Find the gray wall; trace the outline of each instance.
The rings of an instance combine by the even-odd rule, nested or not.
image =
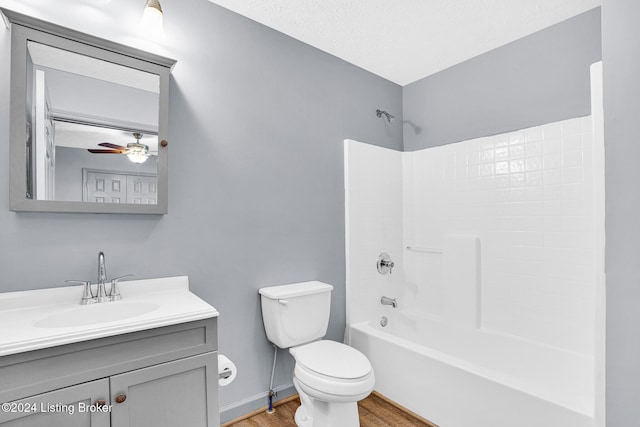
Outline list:
[[[542,124],[590,114],[590,65],[601,60],[600,8],[592,10],[523,38],[403,87],[404,137],[404,150],[411,151],[511,131]]]
[[[637,426],[640,418],[640,319],[640,264],[637,257],[640,252],[640,192],[637,187],[640,182],[640,170],[637,165],[640,152],[638,125],[640,116],[640,27],[637,22],[640,15],[640,3],[636,0],[604,0],[602,10],[604,92],[606,199],[606,305],[607,318],[606,333],[606,407],[608,427]]]
[[[390,111],[402,121],[401,87],[203,0],[163,0],[168,55],[178,60],[171,82],[169,184],[169,215],[151,216],[10,213],[8,207],[9,34],[3,25],[0,29],[0,161],[0,227],[0,292],[65,285],[64,279],[96,279],[96,255],[101,249],[106,255],[108,276],[132,273],[137,278],[190,275],[192,291],[220,310],[219,349],[236,362],[239,372],[236,382],[221,390],[221,406],[249,402],[242,410],[266,404],[266,398],[251,400],[268,389],[273,352],[264,334],[257,290],[262,286],[316,279],[335,285],[328,338],[342,340],[345,322],[345,288],[343,138],[351,138],[401,150],[402,127],[389,127],[374,115],[377,107]],[[116,34],[116,41],[128,43],[138,25],[142,4],[125,0],[114,0],[90,13],[91,6],[68,0],[38,4],[36,16],[100,36]],[[281,352],[275,385],[290,384],[292,363],[289,354]],[[223,418],[236,414],[230,411]]]

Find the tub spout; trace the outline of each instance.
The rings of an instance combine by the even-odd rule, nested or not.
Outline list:
[[[384,296],[382,296],[380,301],[382,305],[391,305],[393,308],[397,308],[397,303],[396,298],[391,298]]]

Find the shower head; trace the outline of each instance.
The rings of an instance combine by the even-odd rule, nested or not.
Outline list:
[[[381,110],[377,109],[379,110],[376,110],[376,114],[378,118],[382,117],[382,115],[384,115],[388,123],[391,124],[395,123],[396,118],[392,115],[385,111]]]

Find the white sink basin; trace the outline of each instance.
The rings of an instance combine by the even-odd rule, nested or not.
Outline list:
[[[158,304],[138,302],[129,302],[119,301],[117,302],[109,302],[80,306],[45,317],[36,321],[33,325],[39,328],[63,328],[83,326],[123,320],[142,315],[154,311],[159,308]]]
[[[188,276],[178,276],[122,282],[120,288],[123,299],[119,301],[85,305],[78,304],[83,290],[76,286],[69,286],[4,293],[0,293],[0,324],[7,327],[0,326],[0,357],[2,356],[95,339],[217,317],[218,311],[189,291]]]

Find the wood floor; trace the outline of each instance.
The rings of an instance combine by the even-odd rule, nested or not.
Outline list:
[[[433,424],[395,404],[376,392],[358,403],[360,423],[361,427],[438,427]],[[275,414],[267,414],[263,410],[247,418],[226,423],[221,427],[295,427],[294,414],[300,403],[299,399],[295,397],[277,406]]]

